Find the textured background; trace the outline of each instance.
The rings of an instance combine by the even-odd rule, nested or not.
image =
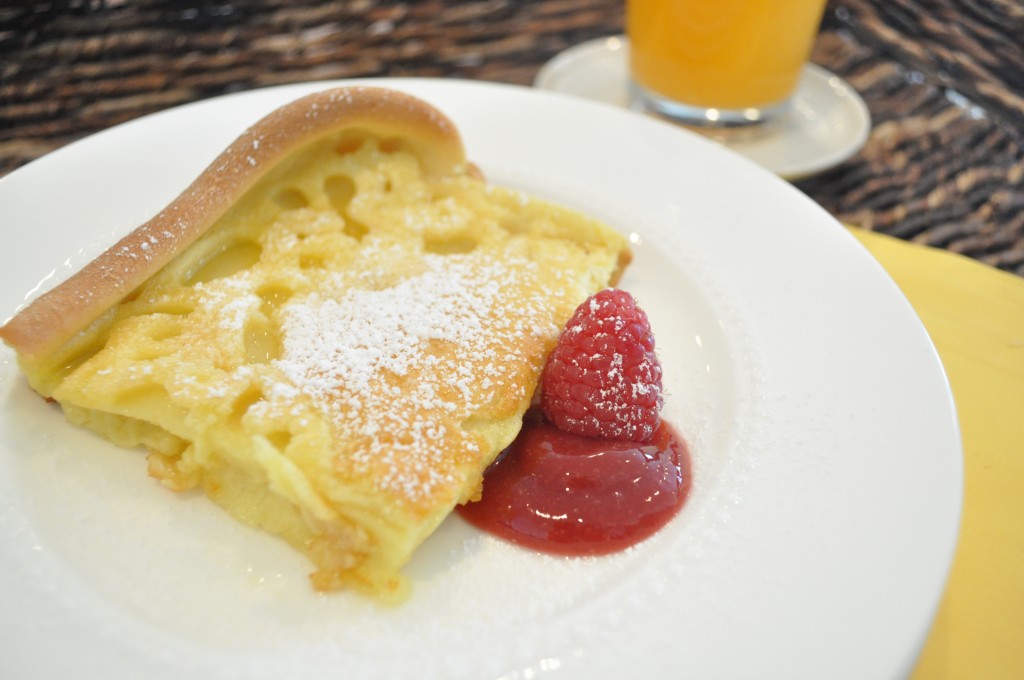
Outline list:
[[[2,0],[0,7],[0,175],[82,136],[136,117],[190,101],[251,88],[299,81],[366,76],[436,76],[530,84],[538,69],[559,51],[586,40],[622,32],[623,1],[593,0],[418,2],[275,0],[188,2],[137,0],[26,2]],[[1024,3],[1017,0],[835,0],[829,3],[812,60],[846,79],[865,99],[875,124],[868,143],[858,155],[831,171],[795,184],[839,219],[871,229],[963,253],[1024,276]]]

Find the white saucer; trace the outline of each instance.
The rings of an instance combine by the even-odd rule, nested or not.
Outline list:
[[[855,154],[865,144],[871,125],[870,116],[862,98],[841,79],[823,68],[808,63],[805,68],[789,111],[765,128],[763,134],[752,138],[726,138],[690,127],[783,177],[792,180],[809,176],[837,165]],[[562,52],[542,67],[534,81],[534,86],[541,89],[563,92],[632,109],[628,86],[628,40],[621,35],[586,42]]]

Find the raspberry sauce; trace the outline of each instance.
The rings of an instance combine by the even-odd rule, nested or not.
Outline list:
[[[600,555],[622,550],[649,537],[675,516],[685,501],[691,480],[690,458],[685,443],[672,427],[662,421],[649,443],[591,438],[564,432],[547,422],[539,411],[531,410],[517,439],[485,473],[482,500],[458,507],[459,515],[477,527],[514,543],[545,552],[563,555]]]

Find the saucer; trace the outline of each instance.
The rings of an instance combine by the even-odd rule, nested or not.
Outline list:
[[[758,134],[751,136],[717,130],[686,126],[789,180],[804,178],[838,165],[856,153],[865,143],[871,126],[870,115],[864,102],[854,89],[837,76],[816,65],[806,64],[789,110],[776,120],[757,128]],[[631,109],[628,80],[628,40],[621,35],[586,42],[562,52],[542,67],[534,81],[534,86],[541,89],[567,93]]]

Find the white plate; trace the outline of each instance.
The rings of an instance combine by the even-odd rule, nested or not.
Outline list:
[[[709,132],[721,144],[787,179],[794,180],[822,172],[848,159],[864,145],[871,127],[868,109],[858,93],[840,78],[819,66],[807,64],[797,88],[790,109],[778,120],[764,126],[761,133],[750,137],[748,132]],[[534,84],[538,88],[567,93],[627,108],[631,106],[628,79],[628,42],[622,35],[585,42],[564,51],[547,63],[537,74]]]
[[[570,678],[679,677],[895,678],[911,668],[938,602],[954,547],[960,508],[961,460],[953,405],[937,355],[911,308],[874,260],[824,211],[779,179],[696,136],[627,111],[530,89],[454,81],[376,81],[421,96],[454,117],[473,157],[491,178],[591,212],[631,235],[637,258],[624,280],[651,315],[666,373],[667,414],[694,447],[695,478],[692,496],[679,517],[652,540],[616,557],[578,560],[546,557],[485,537],[454,517],[419,552],[408,570],[415,584],[411,601],[390,610],[349,594],[316,596],[307,585],[305,560],[270,536],[241,527],[201,496],[176,497],[146,477],[143,455],[116,448],[66,423],[58,411],[30,393],[5,347],[0,356],[0,676],[43,678],[532,678],[551,670]],[[0,180],[2,314],[11,313],[41,279],[47,288],[166,203],[244,127],[276,106],[329,84],[313,83],[232,95],[153,115],[73,144]]]

